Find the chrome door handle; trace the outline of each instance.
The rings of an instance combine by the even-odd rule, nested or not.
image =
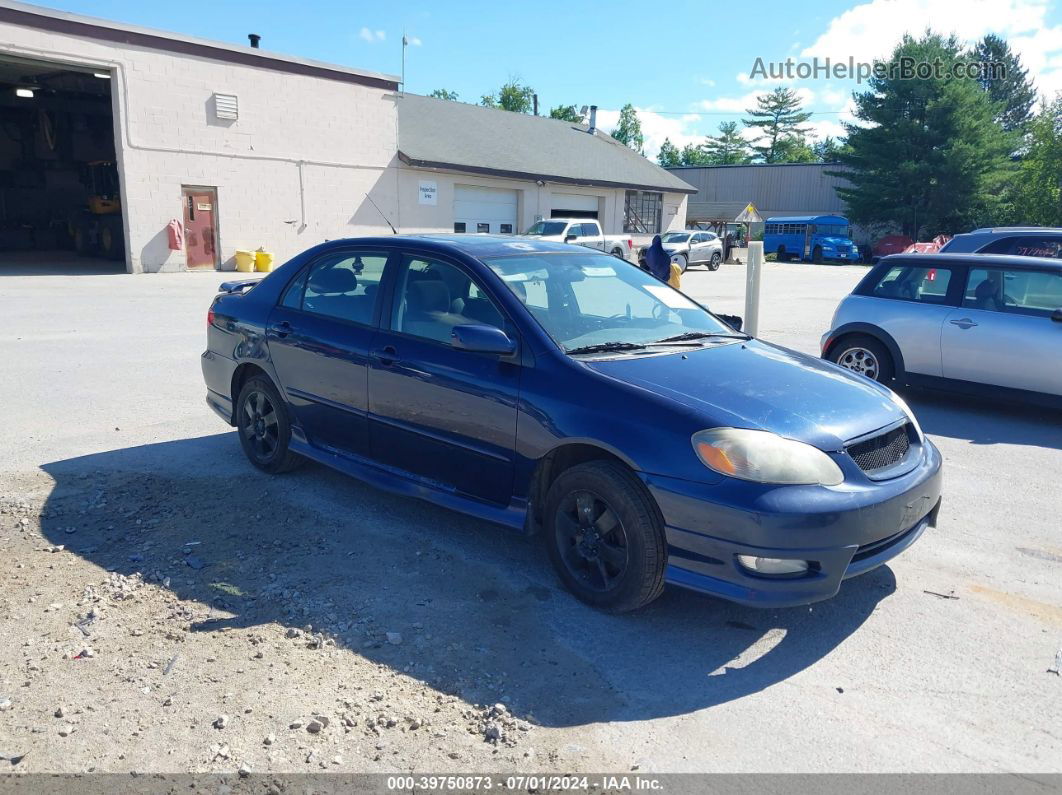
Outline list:
[[[977,323],[968,318],[962,318],[949,321],[951,324],[961,327],[959,328],[967,329],[978,325]]]

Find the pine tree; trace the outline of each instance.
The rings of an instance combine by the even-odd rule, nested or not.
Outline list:
[[[666,137],[659,150],[657,158],[659,165],[666,168],[673,167],[681,165],[681,156],[677,147]]]
[[[739,132],[737,122],[731,121],[720,123],[719,128],[720,133],[717,137],[708,136],[702,147],[712,165],[727,165],[748,163],[751,158],[748,144]]]
[[[1005,39],[990,33],[976,44],[969,54],[969,58],[984,64],[1000,64],[1005,74],[995,77],[984,75],[978,82],[996,106],[995,120],[1007,131],[1022,131],[1033,116],[1032,110],[1036,99],[1035,89],[1018,55],[1013,52]]]
[[[771,92],[757,97],[757,108],[745,111],[753,118],[743,120],[744,126],[757,128],[761,133],[752,147],[759,159],[765,163],[784,162],[780,159],[786,148],[786,142],[795,138],[802,138],[810,131],[801,125],[808,121],[812,114],[801,110],[801,103],[794,90],[787,88],[776,88]]]
[[[644,155],[644,137],[639,119],[636,111],[632,104],[628,103],[621,108],[617,127],[611,132],[611,136],[633,150]]]
[[[831,172],[851,183],[836,190],[847,206],[849,219],[859,224],[894,224],[910,238],[925,239],[937,234],[964,231],[983,218],[985,208],[1006,177],[1014,140],[993,121],[994,106],[976,81],[966,78],[932,76],[928,79],[902,79],[897,75],[886,74],[870,78],[868,91],[855,95],[857,124],[845,124],[848,142],[836,158],[848,171]],[[888,59],[894,63],[907,56],[917,63],[941,60],[947,70],[961,55],[958,39],[928,32],[918,41],[906,35]]]
[[[1014,223],[1062,227],[1062,92],[1058,92],[1052,103],[1046,103],[1039,114],[1028,125],[1027,150],[1022,158],[1015,183],[1013,217]]]

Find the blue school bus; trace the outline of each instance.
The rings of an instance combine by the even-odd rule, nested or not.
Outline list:
[[[791,260],[820,263],[829,261],[844,262],[858,262],[860,258],[859,250],[850,238],[850,225],[847,219],[838,215],[768,217],[765,222],[764,253],[775,253],[778,261]]]

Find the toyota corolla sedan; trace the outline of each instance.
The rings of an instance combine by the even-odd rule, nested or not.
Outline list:
[[[842,581],[880,565],[910,546],[937,519],[941,489],[941,457],[903,401],[883,386],[832,364],[742,335],[697,303],[631,264],[575,246],[501,237],[440,235],[338,240],[308,250],[259,281],[227,282],[208,311],[208,347],[201,359],[209,406],[235,428],[249,462],[267,473],[283,473],[309,458],[381,487],[542,537],[561,579],[578,598],[603,609],[623,612],[649,603],[670,583],[746,604],[775,607],[813,602],[836,595]]]

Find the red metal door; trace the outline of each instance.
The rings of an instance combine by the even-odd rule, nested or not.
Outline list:
[[[185,187],[183,191],[185,242],[188,268],[216,268],[218,264],[216,241],[217,225],[217,188]]]

